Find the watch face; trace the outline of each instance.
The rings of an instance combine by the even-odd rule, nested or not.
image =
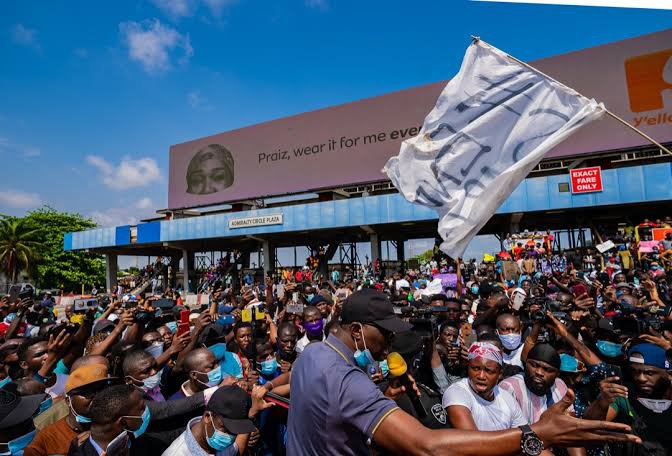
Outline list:
[[[544,448],[543,442],[535,436],[529,436],[525,438],[522,444],[522,448],[525,455],[533,456],[537,456],[541,454]]]

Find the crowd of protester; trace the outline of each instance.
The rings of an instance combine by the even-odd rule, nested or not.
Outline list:
[[[0,455],[243,455],[287,455],[288,417],[291,413],[292,368],[303,352],[338,330],[345,307],[368,300],[388,299],[399,316],[414,326],[410,331],[387,335],[391,349],[404,359],[420,399],[420,407],[406,388],[399,388],[385,357],[374,359],[364,337],[353,356],[358,367],[405,411],[430,428],[499,431],[537,422],[550,406],[566,399],[572,402],[571,410],[578,418],[621,422],[630,425],[643,442],[544,450],[545,454],[598,455],[672,455],[672,398],[670,358],[672,346],[672,298],[668,286],[672,271],[660,258],[672,254],[672,232],[655,251],[622,265],[620,255],[605,254],[599,261],[569,260],[562,252],[554,252],[548,235],[537,242],[515,245],[486,262],[453,262],[439,255],[415,269],[384,276],[379,260],[360,270],[318,275],[319,259],[304,268],[257,280],[252,276],[232,284],[228,258],[209,270],[199,288],[209,294],[209,304],[188,308],[170,288],[161,295],[102,294],[60,309],[51,295],[0,301]],[[373,444],[372,452],[387,454]]]

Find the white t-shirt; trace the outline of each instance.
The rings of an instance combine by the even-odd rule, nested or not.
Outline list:
[[[517,349],[508,354],[503,351],[503,362],[510,365],[517,366],[521,368],[524,368],[521,357],[522,351],[524,347],[524,344],[521,344]]]
[[[512,395],[496,386],[493,391],[494,395],[493,401],[487,401],[476,394],[469,385],[468,379],[464,378],[450,386],[443,395],[442,406],[446,409],[451,406],[463,406],[469,409],[479,431],[495,431],[511,429],[527,423],[520,407]]]

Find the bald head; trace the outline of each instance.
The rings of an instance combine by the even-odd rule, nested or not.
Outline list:
[[[189,352],[185,358],[184,367],[187,372],[193,372],[191,371],[202,372],[207,371],[206,366],[217,363],[214,354],[209,350],[205,348],[199,348]]]
[[[499,315],[496,321],[496,327],[500,334],[519,333],[521,332],[521,323],[519,318],[511,314],[503,314]]]

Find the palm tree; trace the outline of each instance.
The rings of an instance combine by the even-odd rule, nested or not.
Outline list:
[[[35,264],[38,258],[37,249],[41,244],[39,240],[40,229],[30,224],[24,219],[6,216],[0,219],[0,262],[7,277],[12,283],[16,282],[22,270],[30,272],[35,270]]]

